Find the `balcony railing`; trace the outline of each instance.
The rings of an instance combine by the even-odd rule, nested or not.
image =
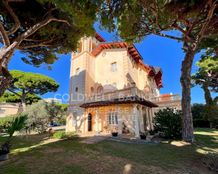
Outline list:
[[[140,91],[140,90],[135,87],[129,87],[131,88],[126,88],[124,89],[111,91],[107,92],[103,92],[99,94],[95,94],[91,96],[85,98],[85,102],[103,101],[113,100],[114,99],[123,99],[134,96],[138,96],[145,99],[145,98],[149,98],[148,97],[144,95],[146,94]]]
[[[156,103],[163,102],[177,101],[181,100],[180,95],[176,94],[174,95],[168,95],[164,96],[164,95],[157,97],[151,98],[151,101]]]
[[[148,100],[154,102],[154,103],[159,102],[169,101],[180,100],[180,99],[179,95],[175,95],[156,97],[153,94],[149,93],[145,93],[144,91],[140,90],[136,87],[129,87],[131,88],[126,88],[124,89],[107,92],[104,92],[100,94],[95,94],[91,96],[87,97],[85,97],[85,103],[101,101],[108,101],[116,99],[125,100],[125,99],[130,97],[137,96],[145,100]]]

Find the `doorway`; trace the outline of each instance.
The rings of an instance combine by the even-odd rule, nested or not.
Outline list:
[[[88,131],[92,131],[92,114],[90,112],[88,115]]]

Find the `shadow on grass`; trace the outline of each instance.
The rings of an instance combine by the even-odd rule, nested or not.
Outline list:
[[[12,152],[9,160],[4,162],[0,162],[0,173],[9,174],[44,173],[42,174],[51,173],[55,174],[76,173],[74,174],[80,173],[84,174],[89,173],[157,173],[165,174],[172,173],[202,173],[206,174],[212,173],[202,166],[201,160],[204,156],[204,154],[198,152],[199,148],[205,149],[214,147],[209,144],[214,141],[214,137],[208,138],[200,135],[196,138],[205,143],[204,146],[189,145],[177,146],[171,142],[158,144],[129,144],[114,142],[108,140],[95,144],[87,144],[79,143],[85,138],[77,138],[60,140],[54,139],[49,139],[48,135],[30,135],[28,136],[22,136],[14,138],[14,144],[12,147]],[[5,138],[0,138],[0,143],[3,139]]]
[[[212,136],[197,134],[195,135],[196,139],[196,140],[199,145],[206,146],[209,148],[218,148],[218,135],[216,136]]]
[[[211,133],[214,134],[218,134],[218,129],[212,128],[195,128],[195,132],[198,133],[198,132],[201,133],[203,132],[211,134]]]

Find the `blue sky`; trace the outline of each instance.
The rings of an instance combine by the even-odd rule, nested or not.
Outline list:
[[[150,65],[157,66],[161,67],[163,71],[163,83],[164,87],[161,89],[161,93],[166,93],[181,94],[181,88],[179,78],[180,80],[181,68],[181,63],[184,56],[182,49],[182,44],[170,39],[165,38],[151,35],[145,38],[141,43],[137,43],[136,46],[143,58],[145,63]],[[69,84],[70,62],[70,54],[64,55],[59,55],[59,60],[54,63],[51,70],[47,70],[46,66],[41,66],[40,68],[36,68],[30,65],[25,64],[21,60],[22,54],[16,52],[9,66],[9,70],[15,69],[24,71],[41,73],[51,77],[55,79],[60,85],[59,89],[56,93],[63,94],[68,93],[69,89]],[[193,87],[192,90],[192,103],[205,103],[204,99],[203,92],[200,87]],[[114,35],[110,34],[105,31],[99,30],[97,29],[98,33],[102,35],[107,41],[111,41],[115,39]],[[55,93],[48,93],[42,97],[46,98],[54,97]],[[196,67],[194,62],[193,71],[194,73],[197,67]],[[199,59],[199,55],[196,55],[195,62]]]

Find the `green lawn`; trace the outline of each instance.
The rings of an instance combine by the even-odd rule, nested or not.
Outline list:
[[[59,140],[49,139],[44,135],[33,135],[15,138],[12,152],[8,161],[0,162],[0,174],[45,174],[49,173],[56,174],[85,174],[91,173],[108,174],[112,173],[116,174],[123,173],[139,173],[148,174],[152,173],[157,174],[199,174],[197,173],[208,174],[212,173],[202,166],[201,160],[205,153],[211,151],[218,152],[218,131],[207,129],[196,129],[196,141],[195,145],[184,145],[180,142],[164,142],[160,144],[147,144],[143,145],[135,144],[128,144],[113,142],[108,140],[95,144],[88,145],[80,143],[80,139],[68,140]],[[0,136],[0,142],[4,140],[4,138]]]

